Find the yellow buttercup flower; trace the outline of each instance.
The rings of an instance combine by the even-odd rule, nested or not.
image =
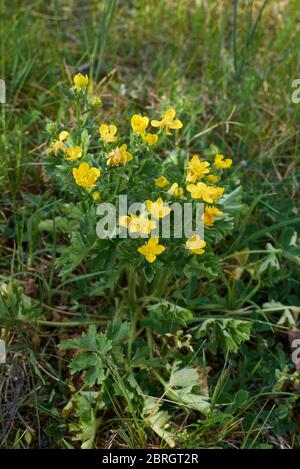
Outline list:
[[[75,87],[76,90],[79,91],[83,90],[88,86],[89,80],[87,75],[84,75],[80,73],[79,73],[74,76],[73,80]]]
[[[82,151],[81,147],[77,146],[73,147],[71,147],[66,149],[67,158],[66,156],[65,158],[66,160],[75,161],[80,158],[82,157]]]
[[[72,172],[76,183],[78,185],[85,188],[91,188],[95,186],[95,184],[96,180],[100,177],[101,171],[97,168],[93,167],[89,167],[89,163],[84,162],[80,164],[79,168],[73,168]]]
[[[183,127],[182,123],[179,119],[175,119],[176,111],[171,107],[167,109],[167,110],[164,114],[161,120],[152,120],[150,124],[154,127],[159,127],[163,129],[164,128],[166,132],[167,135],[171,135],[170,129],[179,129]]]
[[[187,186],[187,190],[191,193],[191,197],[194,199],[202,199],[207,202],[209,203],[213,203],[213,201],[211,187],[202,182],[198,182],[197,184],[190,184]]]
[[[102,139],[105,143],[112,143],[116,141],[118,139],[117,138],[115,134],[117,133],[117,127],[114,125],[110,125],[102,124],[99,128],[99,132]]]
[[[59,150],[63,150],[61,151],[65,152],[66,148],[65,144],[63,142],[69,138],[69,132],[65,131],[61,131],[59,134],[58,139],[53,142],[47,150],[46,152],[48,155],[52,153],[52,152],[57,156]]]
[[[198,182],[197,184],[191,184],[187,186],[187,190],[191,193],[191,197],[194,199],[201,199],[206,202],[209,203],[213,203],[217,200],[223,195],[224,189],[225,188],[215,187],[209,186],[202,182]]]
[[[224,192],[224,188],[218,187],[211,187],[212,191],[212,197],[214,202],[216,202],[221,196],[222,198],[222,196]]]
[[[218,176],[210,174],[209,176],[208,174],[206,181],[212,184],[213,184],[217,183],[218,179]]]
[[[142,246],[137,249],[139,253],[140,253],[145,257],[148,262],[153,263],[156,259],[158,254],[159,255],[166,250],[165,246],[159,244],[159,239],[157,238],[150,238],[148,242],[147,242]]]
[[[154,220],[150,220],[145,212],[144,212],[139,215],[131,214],[133,215],[128,216],[124,216],[120,217],[119,222],[121,226],[128,228],[129,232],[131,233],[135,233],[148,234],[157,227],[156,223]]]
[[[212,226],[213,226],[215,220],[215,216],[221,216],[225,214],[215,206],[207,206],[206,208],[205,206],[205,211],[203,215],[204,224],[209,227]]]
[[[224,160],[224,155],[220,154],[216,154],[215,158],[214,165],[217,169],[225,169],[230,168],[230,167],[232,164],[232,159],[229,158]]]
[[[172,210],[168,207],[164,206],[164,202],[163,202],[162,198],[158,198],[155,203],[149,200],[146,201],[146,205],[149,213],[155,218],[163,218],[168,215],[171,211]]]
[[[148,133],[144,133],[146,134],[141,134],[142,140],[146,143],[150,145],[153,145],[157,143],[158,139],[158,135],[156,134]]]
[[[134,132],[140,135],[144,134],[147,127],[149,123],[149,119],[147,116],[143,116],[136,114],[132,116],[131,121],[131,125]]]
[[[192,159],[188,163],[188,171],[187,176],[186,178],[187,182],[195,182],[199,179],[203,178],[205,175],[209,173],[209,169],[210,163],[206,161],[201,162],[198,156],[199,155],[193,155]]]
[[[203,240],[201,238],[198,234],[196,234],[192,236],[186,241],[186,246],[189,250],[192,253],[200,255],[204,253],[205,252],[203,248],[206,246],[206,242]]]
[[[133,159],[133,158],[132,154],[127,151],[127,146],[128,145],[124,144],[120,147],[117,147],[108,154],[107,159],[107,165],[110,166],[115,166],[124,165]]]
[[[178,183],[173,183],[171,187],[167,192],[168,194],[177,198],[184,198],[183,195],[183,189],[180,187],[179,187]]]
[[[156,187],[161,188],[161,189],[165,187],[169,184],[169,182],[167,178],[163,176],[158,177],[155,181],[155,183]]]

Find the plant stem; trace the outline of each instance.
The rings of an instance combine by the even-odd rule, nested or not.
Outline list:
[[[132,346],[136,336],[136,329],[138,321],[139,315],[139,308],[137,307],[136,296],[137,273],[131,267],[128,272],[128,302],[130,307],[131,313],[131,332],[128,343],[128,359],[131,360]]]
[[[162,297],[165,291],[169,277],[166,270],[162,269],[157,275],[154,280],[153,285],[153,295],[158,297]]]

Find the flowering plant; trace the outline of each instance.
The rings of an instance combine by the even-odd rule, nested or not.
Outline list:
[[[117,373],[129,372],[128,367],[143,368],[148,366],[139,354],[153,354],[150,345],[156,336],[175,339],[171,353],[164,358],[160,353],[160,364],[166,364],[170,377],[181,388],[168,394],[168,385],[156,369],[155,375],[171,399],[207,414],[209,407],[207,392],[201,387],[193,388],[198,379],[195,368],[182,368],[183,349],[193,352],[192,337],[201,337],[215,326],[211,322],[189,335],[183,331],[194,318],[188,300],[197,291],[200,279],[217,277],[219,270],[217,246],[233,228],[235,212],[240,210],[240,190],[224,172],[232,166],[232,158],[225,158],[215,146],[203,151],[204,159],[196,152],[180,148],[178,131],[184,131],[184,119],[178,118],[175,109],[171,106],[164,110],[160,119],[151,119],[145,114],[133,114],[127,126],[121,129],[101,116],[98,111],[101,100],[90,93],[88,78],[79,74],[74,77],[74,84],[69,93],[71,105],[70,119],[62,123],[49,123],[47,127],[50,136],[45,159],[48,175],[54,177],[67,203],[63,203],[61,210],[68,217],[63,229],[71,238],[70,244],[62,250],[57,266],[63,279],[84,265],[84,273],[77,278],[85,280],[84,295],[114,299],[114,312],[105,333],[98,334],[94,325],[79,339],[63,342],[60,348],[75,348],[79,351],[70,364],[72,372],[83,372],[86,387],[101,386],[104,381],[114,380]],[[218,328],[225,341],[228,327],[235,331],[236,342],[246,340],[249,330],[248,325],[233,321]],[[172,437],[155,424],[153,429],[173,447]],[[151,424],[153,406],[143,400],[147,422]],[[81,390],[68,406],[68,413],[76,400],[81,402],[83,395]],[[88,405],[96,409],[100,401],[96,396]],[[191,376],[194,383],[187,390],[186,376]],[[145,340],[141,338],[138,327],[146,331]],[[181,356],[179,361],[168,362],[176,356]],[[130,387],[137,378],[131,374]],[[97,396],[106,392],[102,387]],[[126,198],[125,210],[121,202]],[[114,359],[118,362],[116,371]]]
[[[191,266],[202,271],[216,265],[212,247],[231,227],[231,218],[224,210],[227,201],[224,186],[223,171],[231,167],[232,160],[218,153],[202,160],[196,153],[191,156],[177,145],[170,150],[169,143],[175,133],[184,126],[182,121],[176,117],[176,111],[169,106],[160,119],[150,120],[147,115],[134,114],[131,118],[129,135],[122,135],[115,124],[106,122],[95,113],[95,103],[99,104],[100,100],[89,95],[88,88],[88,78],[78,73],[74,78],[71,98],[75,103],[75,115],[72,122],[62,125],[48,124],[51,135],[47,153],[47,167],[50,174],[54,174],[64,191],[72,194],[82,210],[81,226],[72,235],[72,243],[83,246],[77,261],[72,246],[65,251],[58,262],[64,275],[75,269],[86,257],[90,259],[97,258],[103,266],[108,258],[114,258],[113,264],[119,272],[130,265],[135,271],[143,272],[150,282],[163,269],[164,273],[188,272]],[[116,225],[109,236],[96,236],[97,208],[98,203],[112,203],[117,208],[119,195],[126,196],[128,203],[141,203],[135,213],[123,213],[115,220]],[[184,236],[184,205],[189,205],[190,215],[205,226],[205,241],[202,233],[190,231],[190,236]],[[169,233],[163,240],[159,238],[164,218],[168,219]],[[196,204],[203,203],[202,213],[196,210]],[[172,204],[182,212],[173,217],[175,211]],[[117,236],[123,228],[123,237]],[[124,237],[124,229],[129,235]],[[98,259],[101,252],[102,262]]]

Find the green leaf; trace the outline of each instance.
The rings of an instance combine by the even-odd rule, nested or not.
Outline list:
[[[164,440],[171,448],[175,448],[174,434],[167,429],[168,428],[171,417],[167,411],[159,410],[159,406],[156,399],[150,397],[145,399],[145,403],[143,413],[145,416],[145,423],[152,428],[152,430]]]
[[[65,249],[63,254],[61,256],[56,262],[56,266],[61,268],[59,275],[64,277],[67,274],[73,271],[83,260],[87,255],[91,247],[86,245],[84,241],[80,232],[72,233],[71,246]]]
[[[227,319],[208,319],[203,322],[202,325],[197,328],[196,333],[196,338],[201,338],[205,336],[209,337],[209,344],[215,353],[218,349],[225,351],[237,352],[241,343],[245,341],[249,340],[252,325],[251,321],[236,320],[229,318]]]
[[[75,433],[75,436],[71,437],[73,441],[81,441],[81,449],[92,449],[94,446],[94,442],[96,434],[100,424],[100,420],[96,418],[96,410],[104,405],[99,404],[98,393],[92,392],[80,392],[74,397],[74,401],[76,408],[76,416],[79,417],[79,424],[71,424],[69,428],[71,432]]]
[[[145,324],[152,325],[155,329],[161,333],[168,333],[173,331],[179,326],[186,327],[189,321],[193,320],[193,313],[189,310],[185,308],[170,302],[166,300],[161,300],[160,302],[152,305],[147,306],[147,310],[148,310],[150,314],[150,318],[143,321],[141,321]]]
[[[97,333],[96,327],[93,325],[89,327],[88,332],[83,334],[79,339],[66,340],[59,345],[59,348],[63,350],[75,348],[79,350],[78,352],[72,360],[69,366],[72,374],[84,372],[84,376],[85,384],[92,387],[95,383],[100,384],[105,380],[105,375],[103,362],[104,354],[110,350],[112,346],[112,341],[107,338],[106,334],[101,333]]]
[[[128,338],[130,333],[131,323],[129,322],[124,322],[119,319],[115,319],[108,325],[106,333],[108,338],[112,341],[113,344],[117,344]]]
[[[205,375],[201,369],[188,367],[180,368],[181,364],[180,362],[174,362],[169,380],[166,386],[166,394],[172,399],[182,404],[186,407],[197,410],[205,415],[207,415],[210,409],[210,404],[209,399],[206,379]]]
[[[155,270],[153,269],[151,265],[146,265],[143,270],[146,278],[148,282],[149,283],[153,281],[155,274]]]

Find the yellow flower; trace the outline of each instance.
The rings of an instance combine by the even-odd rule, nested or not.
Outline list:
[[[214,184],[217,183],[218,179],[218,176],[214,175],[210,174],[212,175],[208,175],[207,178],[207,182],[212,183],[210,184]]]
[[[59,134],[59,139],[62,143],[65,140],[69,138],[69,132],[67,131],[61,131]]]
[[[131,121],[131,125],[134,132],[140,135],[144,134],[147,127],[149,123],[149,119],[147,116],[143,116],[136,114],[132,116]]]
[[[127,146],[128,145],[124,144],[120,147],[117,147],[108,154],[107,159],[107,165],[110,166],[115,166],[124,165],[133,159],[132,154],[127,151]]]
[[[148,145],[153,145],[157,143],[158,139],[158,135],[156,134],[148,133],[144,133],[146,134],[141,134],[142,139],[144,142],[150,144]]]
[[[177,198],[183,198],[183,189],[177,185],[179,184],[177,183],[173,183],[171,187],[167,192],[168,194]]]
[[[169,183],[168,179],[163,176],[158,177],[155,181],[155,183],[156,187],[161,188],[161,189],[167,186]]]
[[[209,169],[210,163],[206,161],[201,162],[198,156],[199,155],[193,155],[192,159],[188,163],[188,168],[187,179],[186,177],[187,182],[195,182],[199,179],[203,178],[205,175],[209,173]]]
[[[162,253],[166,249],[165,246],[158,244],[160,239],[156,238],[150,238],[148,242],[147,242],[142,246],[137,249],[139,253],[140,253],[145,256],[146,260],[151,263],[152,263],[156,260],[157,256],[158,255]]]
[[[131,121],[131,125],[134,132],[141,136],[143,141],[148,144],[151,145],[157,143],[158,139],[158,135],[150,133],[146,133],[146,127],[147,129],[149,123],[149,119],[147,116],[143,116],[136,114],[132,116]]]
[[[66,149],[66,153],[68,157],[65,157],[66,160],[74,161],[82,157],[82,151],[81,147],[77,146],[73,147],[71,147]]]
[[[212,226],[213,226],[215,220],[215,216],[222,216],[224,213],[216,207],[214,206],[207,206],[206,208],[205,206],[205,211],[203,215],[204,224],[209,227]]]
[[[149,200],[146,201],[146,205],[149,213],[155,218],[163,218],[169,214],[171,210],[169,207],[165,207],[162,198],[158,198],[155,203]]]
[[[221,196],[222,198],[222,196],[224,192],[224,188],[218,187],[211,187],[212,191],[212,197],[214,202],[216,202]]]
[[[166,134],[169,135],[171,134],[170,129],[178,129],[182,128],[183,124],[182,123],[179,119],[174,119],[176,114],[176,111],[171,107],[167,109],[167,110],[160,121],[156,120],[152,120],[151,123],[152,126],[155,127],[165,128]]]
[[[139,216],[135,215],[131,215],[131,221],[129,225],[129,232],[131,233],[135,233],[148,234],[153,230],[156,228],[156,222],[153,220],[149,220],[147,216],[147,214],[143,213]]]
[[[120,226],[127,228],[128,228],[132,220],[131,216],[123,216],[119,217],[119,222]]]
[[[114,135],[117,133],[117,127],[114,125],[110,125],[102,124],[99,129],[99,132],[102,139],[105,143],[112,143],[116,141],[117,139],[118,138]]]
[[[156,222],[152,220],[148,219],[148,218],[147,214],[143,212],[139,215],[135,215],[133,214],[129,216],[124,216],[120,217],[119,222],[121,226],[128,228],[129,232],[131,233],[135,233],[148,234],[153,230],[156,228]]]
[[[73,81],[75,86],[75,90],[80,91],[84,89],[88,86],[89,80],[87,75],[84,75],[80,73],[79,73],[74,76]]]
[[[214,202],[223,195],[224,189],[225,188],[218,188],[206,185],[206,184],[202,182],[198,182],[197,184],[191,184],[187,186],[187,190],[191,193],[191,197],[194,199],[201,199],[206,202],[208,203],[212,203]]]
[[[84,162],[80,164],[79,168],[73,168],[72,172],[76,183],[78,185],[85,188],[91,188],[95,186],[96,179],[97,180],[100,176],[101,172],[98,168],[92,167],[90,168],[88,163]]]
[[[224,160],[224,155],[220,154],[216,154],[215,158],[214,165],[217,169],[225,169],[230,168],[230,167],[232,164],[232,159],[229,158]]]
[[[206,242],[203,240],[201,238],[198,234],[196,234],[192,236],[186,241],[186,246],[189,250],[192,253],[200,255],[204,253],[205,252],[203,248],[206,246]]]
[[[101,197],[101,195],[99,191],[94,192],[92,193],[92,197],[94,200],[95,201],[99,201]]]
[[[56,157],[57,155],[59,150],[65,151],[66,149],[66,147],[64,143],[63,142],[67,139],[69,138],[69,132],[65,131],[61,131],[57,140],[54,141],[47,150],[46,152],[49,156],[53,151]]]
[[[48,148],[47,147],[46,154],[49,155],[53,152],[56,157],[59,151],[60,150],[65,151],[66,147],[65,147],[64,143],[59,140],[55,140]]]
[[[198,182],[197,184],[190,184],[187,186],[187,190],[191,193],[191,197],[194,199],[202,199],[207,202],[209,203],[213,203],[211,188],[211,187],[202,182]]]

